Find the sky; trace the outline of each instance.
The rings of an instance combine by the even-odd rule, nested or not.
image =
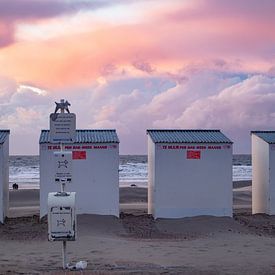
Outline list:
[[[275,1],[269,0],[115,0],[0,0],[0,129],[10,129],[10,155],[38,154],[40,130],[49,128],[49,114],[55,110],[55,101],[66,98],[71,104],[70,111],[76,114],[78,129],[116,129],[120,140],[120,154],[147,154],[146,129],[219,129],[234,142],[234,153],[250,153],[250,130],[275,130]]]

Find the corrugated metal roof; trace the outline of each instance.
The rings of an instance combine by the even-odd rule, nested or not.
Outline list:
[[[3,144],[5,141],[7,137],[10,133],[10,130],[0,130],[0,144]]]
[[[151,130],[147,130],[147,134],[149,134],[152,139],[154,143],[234,143],[229,139],[219,130],[195,130],[173,129],[167,129],[159,130],[149,129]]]
[[[262,139],[266,142],[270,144],[275,144],[275,131],[251,131],[251,134],[254,134]]]
[[[105,130],[76,130],[76,142],[74,143],[119,143],[119,140],[115,130],[103,129]],[[41,133],[39,143],[50,143],[50,131],[48,130],[42,130]]]

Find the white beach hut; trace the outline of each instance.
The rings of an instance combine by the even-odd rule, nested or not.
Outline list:
[[[201,215],[228,216],[232,216],[232,142],[222,133],[218,130],[147,130],[148,140],[148,212],[156,218],[176,218]]]
[[[9,137],[10,131],[8,130],[0,130],[0,222],[3,223],[5,218],[6,217],[8,212],[9,198],[9,145]]]
[[[72,182],[66,184],[66,191],[76,191],[76,202],[77,214],[91,214],[112,215],[119,216],[119,176],[118,172],[119,168],[119,140],[115,130],[76,130],[76,141],[72,144],[65,144],[64,149],[72,152],[73,161],[72,166],[73,175],[72,176]],[[40,137],[40,218],[47,214],[47,198],[49,192],[60,191],[60,184],[54,181],[54,152],[60,150],[60,145],[50,143],[50,137],[49,130],[42,130]]]
[[[271,215],[275,215],[275,131],[251,131],[252,143],[252,213],[265,213]]]

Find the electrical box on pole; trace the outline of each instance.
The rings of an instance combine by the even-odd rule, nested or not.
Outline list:
[[[65,144],[74,142],[76,137],[76,118],[75,114],[70,113],[68,106],[70,106],[69,102],[62,99],[59,103],[55,102],[56,104],[55,112],[50,115],[50,139],[52,143],[56,143],[60,145],[60,151],[53,152],[54,156],[54,183],[60,183],[61,188],[61,192],[50,192],[48,195],[48,241],[62,241],[63,269],[67,269],[66,248],[66,241],[74,241],[76,238],[76,219],[75,200],[76,192],[65,192],[65,187],[66,183],[72,182],[72,151],[68,151],[64,150]],[[60,108],[61,113],[57,113]]]

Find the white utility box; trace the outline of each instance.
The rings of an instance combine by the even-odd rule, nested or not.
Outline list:
[[[57,192],[53,193],[49,193],[48,196],[48,239],[51,241],[74,241],[76,238],[76,222],[75,199],[75,192]]]
[[[56,151],[58,152],[54,152],[54,159],[55,165],[54,163],[55,171],[54,175],[55,179],[55,182],[58,183],[64,183],[71,182],[72,180],[72,152],[70,151]]]

